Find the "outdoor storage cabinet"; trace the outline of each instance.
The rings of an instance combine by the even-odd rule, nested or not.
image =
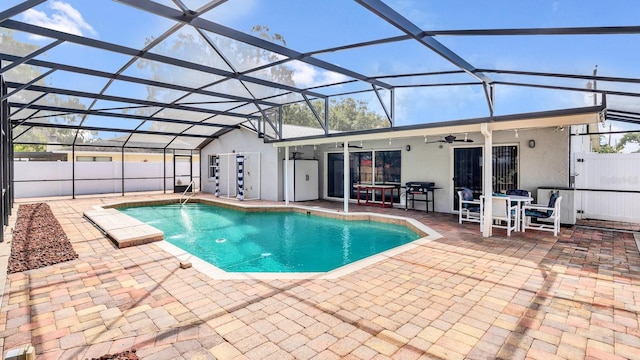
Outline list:
[[[315,200],[319,198],[318,181],[318,160],[288,160],[288,189],[284,189],[288,192],[288,197],[290,201],[300,201]]]

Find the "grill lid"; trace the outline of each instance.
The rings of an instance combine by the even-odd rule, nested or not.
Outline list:
[[[435,182],[413,181],[411,181],[406,183],[406,187],[408,192],[421,192],[421,193],[425,192],[430,188],[436,187],[435,186]]]

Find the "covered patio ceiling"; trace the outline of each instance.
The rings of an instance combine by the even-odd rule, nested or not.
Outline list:
[[[226,0],[92,0],[4,0],[0,5],[0,74],[8,89],[1,99],[7,101],[14,142],[26,144],[103,145],[173,149],[198,149],[228,131],[242,127],[254,130],[268,141],[296,141],[296,133],[287,133],[287,124],[297,125],[295,109],[327,138],[352,134],[360,139],[398,130],[397,136],[438,133],[462,129],[481,122],[507,123],[530,120],[535,112],[558,121],[571,113],[578,115],[608,108],[601,118],[636,123],[640,117],[640,61],[639,30],[635,16],[640,9],[637,1],[623,1],[603,12],[600,2],[586,1],[576,5],[544,0],[531,9],[509,2],[486,3],[358,0],[350,1]],[[338,130],[334,123],[340,120],[359,124]],[[360,115],[337,108],[351,102]]]

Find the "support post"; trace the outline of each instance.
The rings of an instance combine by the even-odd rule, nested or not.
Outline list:
[[[72,165],[72,199],[75,199],[75,162],[76,164],[75,157],[75,143],[73,143],[72,146],[72,157],[71,161]]]
[[[344,194],[343,199],[344,197],[343,209],[345,213],[349,213],[349,200],[351,191],[351,187],[349,159],[349,154],[348,141],[344,141],[343,145],[343,154],[344,158],[343,165],[344,189]]]
[[[481,205],[484,209],[483,213],[484,215],[482,227],[483,227],[483,237],[488,237],[492,236],[492,195],[493,191],[492,176],[492,133],[487,123],[482,123],[480,130],[484,137],[483,166],[483,192],[485,200],[484,204]]]
[[[289,192],[288,190],[290,185],[289,182],[289,145],[285,146],[285,151],[284,172],[284,191],[285,205],[289,205]]]
[[[121,167],[121,176],[122,196],[126,195],[125,194],[125,188],[124,171],[124,167],[125,167],[124,163],[125,159],[124,152],[124,145],[121,149],[121,162],[122,160]]]

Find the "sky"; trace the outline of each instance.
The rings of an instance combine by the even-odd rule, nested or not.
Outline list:
[[[547,35],[543,36],[436,36],[437,40],[477,68],[519,70],[590,75],[597,64],[599,76],[640,78],[640,35],[595,35],[566,36]],[[422,0],[389,0],[385,3],[423,30],[439,30],[602,26],[632,26],[638,24],[640,1],[624,0],[608,2],[605,11],[601,1],[588,0],[524,1],[498,0],[489,1],[469,0],[426,1]],[[288,47],[301,53],[403,34],[397,28],[379,19],[355,1],[335,0],[313,1],[293,0],[230,0],[204,14],[203,18],[249,34],[255,25],[268,26],[270,34],[280,34]],[[118,2],[103,0],[50,0],[14,18],[21,21],[139,49],[151,38],[156,38],[173,25],[171,21],[150,15]],[[489,110],[482,86],[427,87],[395,90],[395,125],[405,125],[488,116]],[[416,42],[403,42],[315,55],[319,59],[370,76],[453,70],[458,68]],[[585,93],[496,85],[495,115],[590,106],[594,97]],[[118,70],[130,59],[126,56],[100,53],[77,46],[65,44],[47,52],[43,59],[114,72]],[[310,87],[348,77],[297,61],[288,63],[297,87]],[[487,73],[495,81],[531,82],[583,88],[587,87],[587,81],[538,78]],[[76,79],[57,74],[49,80],[59,86],[66,82],[81,90],[97,92],[104,86],[104,79]],[[475,80],[465,74],[428,79],[383,79],[396,86],[435,82],[466,82]],[[608,96],[607,101],[610,108],[640,112],[638,97]],[[639,84],[626,85],[598,82],[598,89],[640,92]],[[114,87],[109,91],[145,98],[145,87]],[[383,111],[373,93],[358,97],[369,102],[374,110]],[[203,0],[181,0],[185,5],[195,10],[208,2]],[[331,88],[335,92],[361,90],[363,86],[344,85]],[[22,41],[44,46],[50,39],[22,37]],[[0,4],[0,11],[10,8],[21,1],[3,0]],[[148,77],[142,70],[131,67],[124,74]],[[182,77],[181,81],[199,81],[203,74]],[[175,8],[171,0],[156,0],[160,4]],[[616,128],[624,129],[628,125],[615,124]],[[185,33],[193,33],[192,29],[185,28]]]

